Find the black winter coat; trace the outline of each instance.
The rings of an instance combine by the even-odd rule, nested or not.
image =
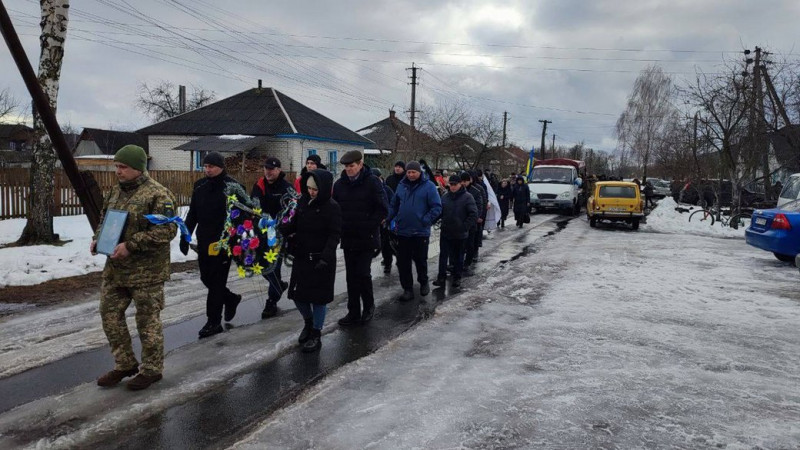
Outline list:
[[[319,189],[317,198],[312,201],[306,192],[300,199],[294,216],[290,222],[280,227],[280,231],[289,241],[290,251],[294,258],[288,292],[288,299],[317,304],[327,304],[333,300],[336,271],[336,249],[340,239],[342,219],[340,207],[336,201],[330,198],[333,175],[324,170],[317,169],[303,175],[301,183],[304,187],[308,177],[313,177]],[[320,260],[326,264],[322,267],[316,268]]]
[[[268,183],[265,177],[260,178],[253,187],[251,195],[252,199],[258,199],[260,203],[262,211],[268,214],[274,218],[281,210],[281,199],[290,189],[294,190],[293,186],[285,180],[285,173],[281,172],[277,180],[272,183]]]
[[[374,250],[380,248],[380,225],[388,213],[388,201],[380,180],[371,174],[369,169],[365,164],[355,181],[351,181],[344,170],[334,185],[332,198],[340,205],[342,216],[342,226],[341,247],[346,250]]]
[[[513,190],[510,184],[505,187],[500,187],[496,190],[496,194],[501,211],[501,216],[504,221],[507,218],[513,194]]]
[[[206,251],[211,243],[218,241],[221,236],[227,216],[227,202],[226,185],[231,184],[237,185],[244,191],[243,187],[233,178],[224,171],[214,178],[205,177],[195,182],[187,215],[184,221],[189,230],[190,235],[197,227],[196,234],[199,250]]]
[[[391,188],[393,192],[396,192],[398,184],[400,183],[405,176],[405,172],[400,174],[393,173],[385,178],[385,184]]]
[[[481,182],[474,178],[472,179],[476,180],[469,186],[473,186],[480,191],[481,195],[480,203],[477,204],[479,217],[480,218],[485,220],[488,210],[487,210],[489,198],[488,197],[488,193],[485,187]]]
[[[477,207],[473,197],[463,187],[454,193],[448,192],[442,197],[441,238],[446,239],[467,239],[470,230],[476,223],[478,216]]]
[[[467,191],[473,198],[478,209],[478,212],[483,202],[483,195],[480,189],[476,186],[470,182],[470,186],[467,189]],[[471,227],[473,228],[477,227],[477,222]],[[481,214],[478,214],[479,219]]]
[[[530,190],[528,185],[523,181],[522,185],[516,182],[514,186],[513,197],[514,204],[513,209],[515,216],[518,220],[523,215],[528,213],[530,204]],[[519,180],[523,178],[518,178]]]

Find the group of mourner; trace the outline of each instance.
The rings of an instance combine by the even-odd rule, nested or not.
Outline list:
[[[277,303],[285,291],[305,320],[299,339],[303,353],[319,351],[327,304],[333,301],[338,248],[343,249],[347,289],[347,314],[337,322],[344,327],[361,326],[371,321],[375,311],[371,266],[373,259],[382,254],[384,274],[389,274],[395,257],[402,291],[400,302],[414,299],[413,264],[421,297],[430,293],[427,259],[432,226],[440,221],[440,256],[434,286],[445,286],[449,272],[452,286],[457,288],[477,259],[487,219],[502,228],[511,210],[518,228],[527,221],[530,202],[527,184],[521,176],[500,180],[494,175],[477,171],[450,175],[437,171],[436,176],[417,161],[395,163],[394,172],[384,179],[380,170],[367,168],[360,151],[349,151],[339,160],[345,169],[336,181],[317,155],[310,155],[293,186],[287,179],[279,159],[270,156],[264,163],[263,175],[251,189],[250,200],[259,204],[262,212],[276,218],[287,194],[300,193],[294,215],[278,227],[293,263],[288,283],[281,278],[281,259],[265,276],[268,286],[266,304],[260,316],[265,319],[278,315]],[[115,368],[97,379],[98,386],[111,387],[132,376],[126,386],[133,390],[144,389],[163,378],[164,342],[160,313],[164,306],[164,284],[170,273],[170,243],[179,228],[173,220],[157,224],[145,217],[154,214],[175,218],[175,196],[146,173],[147,157],[142,147],[127,145],[116,152],[114,159],[118,183],[106,195],[100,224],[89,249],[94,255],[103,220],[109,210],[128,211],[127,221],[118,244],[111,251],[102,275],[100,315],[115,361]],[[208,290],[206,302],[207,323],[199,332],[200,339],[222,332],[222,321],[232,321],[242,297],[227,288],[231,259],[229,252],[220,251],[219,243],[228,215],[228,201],[232,192],[244,193],[244,187],[226,173],[223,156],[213,151],[202,160],[205,177],[195,183],[185,223],[189,235],[195,234],[201,280]],[[135,319],[142,345],[141,364],[136,360],[124,314],[132,301],[136,308]],[[181,238],[180,249],[186,255],[191,245]]]

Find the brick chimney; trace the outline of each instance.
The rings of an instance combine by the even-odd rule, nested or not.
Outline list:
[[[389,115],[390,119],[394,120],[395,118],[395,111],[390,109],[389,111]]]

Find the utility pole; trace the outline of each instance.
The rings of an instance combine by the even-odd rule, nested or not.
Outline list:
[[[502,144],[502,148],[506,148],[506,137],[507,137],[506,133],[507,127],[507,112],[503,112],[503,125]]]
[[[418,83],[417,80],[417,71],[418,69],[412,61],[412,67],[406,69],[412,71],[411,80],[411,98],[410,119],[410,124],[412,128],[415,128],[415,116],[416,112],[415,101],[416,87]]]
[[[768,146],[764,140],[766,130],[764,125],[764,101],[762,85],[762,67],[761,62],[762,50],[758,45],[755,49],[755,53],[753,73],[753,85],[756,103],[754,106],[755,116],[753,135],[753,144],[756,150],[761,153],[761,163],[764,176],[765,199],[771,199],[771,189]]]
[[[183,85],[179,85],[179,113],[182,114],[186,112],[186,87]]]
[[[542,132],[541,141],[542,159],[545,159],[545,140],[546,134],[547,124],[552,123],[552,121],[546,120],[539,120],[540,123],[543,123],[543,127]]]
[[[555,141],[556,135],[554,134],[552,134],[552,141],[551,150],[551,154],[555,156]]]

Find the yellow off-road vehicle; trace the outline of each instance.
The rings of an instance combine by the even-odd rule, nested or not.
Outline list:
[[[625,222],[631,225],[634,230],[638,229],[640,221],[644,217],[643,210],[643,203],[639,187],[636,183],[619,181],[602,181],[595,184],[587,203],[587,213],[589,221],[591,227],[596,227],[598,221]]]

